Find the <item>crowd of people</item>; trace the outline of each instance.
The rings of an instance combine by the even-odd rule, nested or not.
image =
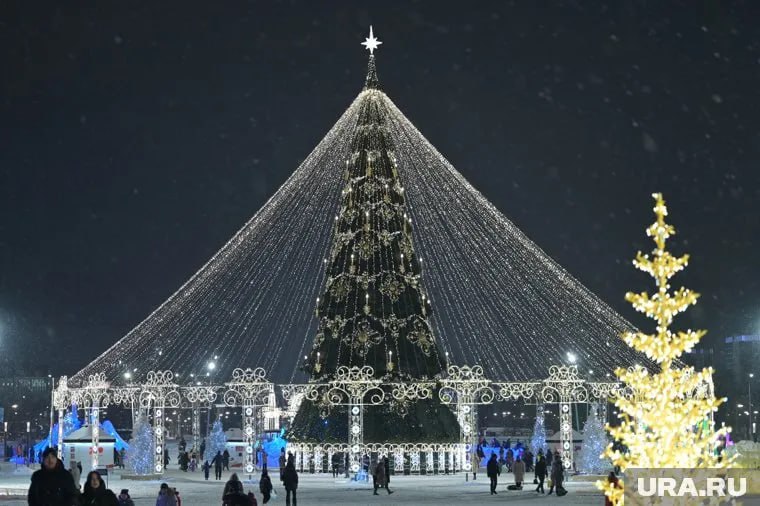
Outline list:
[[[47,448],[42,455],[42,468],[33,474],[28,494],[28,506],[135,506],[128,489],[122,489],[118,496],[108,489],[98,470],[87,473],[83,488],[79,487],[82,470],[81,464],[71,461],[69,470],[65,469],[54,448]],[[497,494],[498,478],[504,471],[513,473],[514,484],[508,485],[507,490],[523,490],[527,472],[534,472],[533,482],[537,494],[545,494],[545,482],[549,489],[547,493],[561,496],[567,493],[563,485],[565,472],[560,452],[538,450],[534,457],[531,452],[518,446],[514,448],[504,445],[499,452],[493,445],[486,466],[486,474],[490,481],[490,494]],[[388,495],[395,493],[389,487],[391,474],[390,463],[387,456],[380,456],[373,464],[368,454],[362,458],[357,478],[368,479],[371,474],[373,481],[373,495],[379,495],[378,489],[385,489]],[[285,506],[297,506],[298,473],[295,466],[295,456],[283,448],[279,457],[279,479],[285,492]],[[247,492],[235,472],[225,484],[221,498],[223,506],[259,506],[254,491]],[[222,472],[229,469],[229,453],[219,451],[210,461],[206,459],[202,467],[208,481],[211,467],[215,470],[216,479],[221,480]],[[181,506],[181,500],[178,490],[162,482],[156,500],[156,506]],[[265,463],[257,485],[264,505],[277,495]],[[478,466],[485,457],[484,442],[480,441],[474,453],[473,479],[477,478]],[[348,461],[342,462],[347,455],[332,458],[333,476],[337,477],[339,471],[348,471]],[[179,465],[182,471],[192,469],[190,464],[185,468],[183,455],[188,456],[191,463],[195,457],[193,452],[180,451]]]

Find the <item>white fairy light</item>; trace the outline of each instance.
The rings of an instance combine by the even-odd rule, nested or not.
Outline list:
[[[109,379],[124,379],[119,362],[145,364],[140,371],[173,369],[180,363],[186,371],[200,371],[206,364],[201,350],[217,350],[215,377],[227,379],[235,367],[263,367],[277,383],[305,381],[298,358],[312,347],[318,324],[313,305],[332,275],[328,259],[352,264],[360,275],[364,260],[358,261],[351,251],[333,249],[333,233],[346,232],[350,218],[341,208],[341,192],[351,192],[351,183],[344,180],[345,162],[355,156],[351,141],[359,129],[359,114],[368,99],[383,116],[384,128],[376,134],[386,136],[382,145],[392,146],[399,182],[382,194],[395,198],[402,193],[404,222],[416,224],[400,233],[413,235],[414,254],[401,258],[408,268],[425,257],[424,292],[437,302],[428,316],[437,341],[450,355],[451,363],[481,364],[487,377],[499,381],[545,378],[549,364],[563,363],[565,350],[574,349],[585,367],[602,374],[643,359],[617,337],[633,327],[548,256],[463,178],[459,172],[431,145],[381,90],[363,90],[313,151],[257,213],[181,287],[132,330],[72,378],[70,383],[82,382],[89,375],[104,371]],[[491,353],[495,349],[509,349],[511,353]],[[134,369],[134,381],[141,379]]]

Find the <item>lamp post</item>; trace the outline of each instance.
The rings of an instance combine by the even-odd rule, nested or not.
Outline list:
[[[752,412],[753,414],[752,405],[751,382],[754,375],[753,373],[749,373],[748,390],[748,400],[749,404],[748,415],[749,420],[748,431],[749,436],[750,440],[755,441],[754,434],[753,419]]]
[[[26,456],[28,460],[27,464],[31,464],[31,454],[29,444],[30,446],[30,428],[31,422],[27,420],[26,425]]]

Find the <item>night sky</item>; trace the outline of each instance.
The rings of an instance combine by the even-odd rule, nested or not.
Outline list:
[[[376,53],[382,87],[401,109],[462,174],[543,249],[623,315],[645,325],[622,298],[626,290],[652,290],[652,280],[629,264],[637,249],[652,249],[643,229],[653,220],[651,192],[664,191],[678,235],[670,250],[693,255],[688,269],[672,281],[703,293],[700,303],[677,321],[677,326],[708,328],[708,343],[732,334],[760,333],[760,215],[756,207],[760,196],[760,5],[756,2],[622,2],[590,2],[416,2],[3,2],[0,6],[0,346],[3,372],[72,374],[132,328],[186,280],[268,199],[318,142],[362,88],[367,56],[361,45],[371,23],[383,44]]]

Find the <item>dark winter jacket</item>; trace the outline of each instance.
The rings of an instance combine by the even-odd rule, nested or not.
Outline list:
[[[119,503],[118,501],[119,506],[135,506],[133,501],[130,496],[126,495],[121,495],[116,499],[118,499]]]
[[[70,473],[64,469],[62,462],[59,460],[57,465],[54,470],[41,469],[34,472],[31,478],[31,484],[28,493],[28,506],[70,506],[77,503],[78,490]]]
[[[563,480],[564,476],[564,471],[562,466],[562,462],[560,458],[556,458],[552,461],[551,472],[551,479],[557,484],[561,484]]]
[[[286,490],[296,490],[298,485],[298,475],[296,471],[295,467],[292,463],[288,463],[285,467],[282,479],[284,486]]]
[[[273,489],[273,486],[270,478],[267,473],[267,475],[262,475],[260,480],[259,487],[261,493],[266,496],[270,495]]]
[[[106,489],[104,485],[95,489],[89,487],[89,482],[85,486],[85,490],[81,497],[80,501],[82,506],[119,506],[118,500],[115,494],[110,490]]]
[[[223,497],[223,506],[250,506],[251,502],[248,496],[242,492],[238,491],[239,492],[235,492],[227,494]]]
[[[487,468],[487,477],[493,477],[500,475],[500,470],[499,465],[497,459],[492,457],[487,463],[486,470]]]
[[[544,458],[540,458],[536,463],[534,472],[536,477],[545,477],[548,475],[546,462]]]

